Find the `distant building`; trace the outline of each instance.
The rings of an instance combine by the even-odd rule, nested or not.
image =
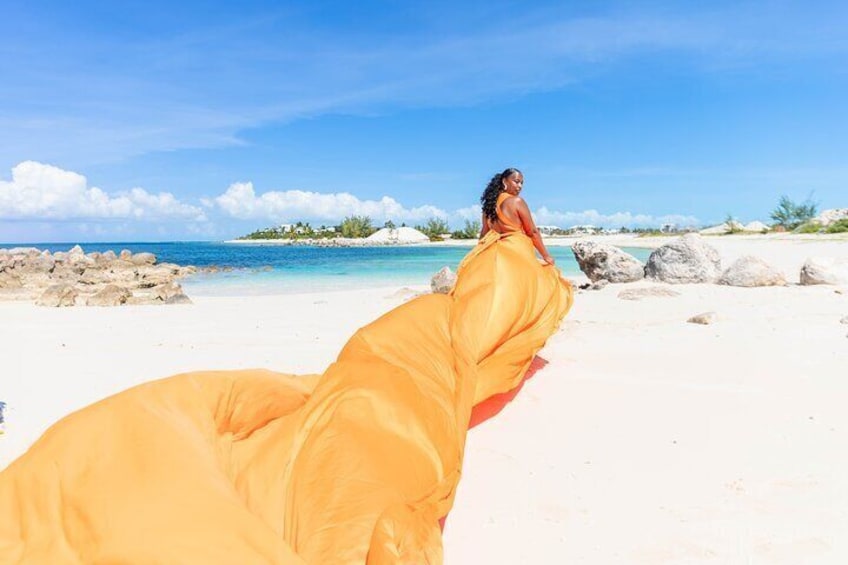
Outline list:
[[[596,234],[602,232],[601,228],[599,228],[593,225],[575,225],[568,228],[567,232],[574,234]]]

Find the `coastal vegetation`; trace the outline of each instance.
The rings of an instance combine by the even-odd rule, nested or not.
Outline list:
[[[481,230],[481,223],[476,220],[472,221],[466,220],[463,228],[459,230],[456,230],[451,233],[453,239],[475,239],[479,237]]]
[[[848,232],[848,218],[844,218],[829,225],[825,230],[826,233],[844,233]]]
[[[354,215],[346,217],[338,228],[338,232],[342,237],[349,238],[366,238],[378,230],[372,224],[371,217]]]
[[[299,221],[293,224],[284,224],[259,229],[236,239],[241,240],[298,240],[331,239],[339,237],[350,238],[366,238],[378,230],[373,225],[369,216],[347,216],[339,225],[333,226],[322,225],[316,228],[311,226],[309,222],[303,222]],[[394,227],[393,223],[389,221],[385,227]]]
[[[774,224],[790,231],[810,222],[816,216],[818,209],[818,205],[809,198],[805,201],[801,203],[796,203],[784,194],[780,199],[778,205],[772,212],[770,216],[776,223]]]
[[[809,197],[804,202],[796,202],[784,194],[770,215],[774,223],[770,226],[757,221],[744,225],[732,214],[728,213],[723,224],[700,230],[692,226],[683,227],[672,224],[665,224],[661,227],[649,227],[609,229],[590,225],[579,225],[566,228],[555,226],[539,226],[540,231],[546,236],[571,236],[621,234],[633,234],[639,237],[676,236],[696,231],[707,235],[762,234],[770,231],[789,232],[801,234],[835,234],[848,232],[848,209],[826,210],[818,217],[818,204]],[[365,239],[378,231],[371,218],[364,215],[352,215],[344,218],[339,225],[314,227],[308,222],[298,222],[263,228],[238,238],[240,240],[282,240],[319,245],[334,245],[337,241]],[[465,220],[463,228],[452,229],[445,219],[432,217],[425,222],[413,227],[435,243],[446,239],[471,240],[478,238],[481,230],[480,221]],[[381,228],[390,230],[407,227],[405,223],[397,225],[391,220],[386,220]]]
[[[416,225],[415,229],[426,235],[432,241],[441,241],[444,239],[443,234],[450,234],[450,229],[447,222],[442,219],[433,217],[429,219],[424,225]]]

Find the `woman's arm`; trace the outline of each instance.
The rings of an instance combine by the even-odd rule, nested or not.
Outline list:
[[[554,265],[555,261],[550,255],[544,244],[540,233],[535,224],[528,206],[524,200],[516,196],[515,199],[516,208],[523,230],[531,239],[534,246],[541,256],[543,260],[549,265]]]
[[[482,226],[480,236],[479,234],[479,239],[481,239],[487,234],[490,229],[489,222],[485,212],[483,212],[482,217],[481,224]]]

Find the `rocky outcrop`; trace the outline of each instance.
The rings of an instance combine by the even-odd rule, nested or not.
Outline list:
[[[828,257],[811,257],[806,260],[800,272],[800,283],[803,285],[816,285],[820,284],[833,285],[839,285],[848,284],[848,259],[844,258]]]
[[[439,293],[446,294],[450,292],[456,283],[456,275],[450,268],[446,266],[436,273],[431,279],[431,289],[433,293]]]
[[[783,274],[757,257],[751,256],[743,256],[736,261],[727,269],[722,274],[718,281],[718,284],[731,286],[746,287],[777,286],[783,286],[787,284]]]
[[[617,283],[633,282],[644,278],[644,265],[634,257],[613,246],[588,240],[578,240],[571,247],[581,271],[593,282],[601,280]]]
[[[66,252],[51,253],[33,248],[0,249],[0,299],[33,300],[39,305],[66,306],[75,304],[118,305],[126,303],[153,304],[191,303],[176,280],[197,272],[197,268],[169,263],[157,263],[155,254],[145,252],[134,254],[125,249],[118,255],[113,251],[87,253],[77,244]],[[124,290],[119,292],[109,286],[114,286]]]
[[[814,221],[818,222],[821,226],[826,227],[840,220],[848,218],[848,208],[844,208],[840,209],[834,209],[824,210]]]
[[[41,306],[52,307],[61,307],[74,306],[78,293],[75,288],[67,284],[58,284],[49,286],[36,300],[36,304]]]
[[[715,282],[721,273],[721,261],[718,251],[704,242],[701,236],[693,233],[685,235],[655,250],[650,256],[645,268],[645,277],[672,284],[699,283]]]

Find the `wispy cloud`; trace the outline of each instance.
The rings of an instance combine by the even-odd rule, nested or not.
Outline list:
[[[4,153],[65,160],[72,154],[78,162],[115,159],[144,152],[225,146],[240,143],[239,133],[248,128],[332,112],[383,112],[402,107],[465,105],[528,93],[556,89],[603,72],[606,64],[630,57],[669,53],[688,55],[690,64],[708,69],[811,56],[845,55],[848,45],[838,19],[821,10],[752,4],[679,13],[611,9],[593,16],[571,17],[553,9],[527,10],[490,22],[475,22],[474,32],[433,28],[360,34],[347,30],[298,29],[287,17],[241,18],[234,14],[231,26],[197,25],[190,30],[152,39],[104,35],[86,36],[61,29],[63,41],[38,46],[8,46],[17,56],[3,58],[4,94],[0,94],[0,146]]]

